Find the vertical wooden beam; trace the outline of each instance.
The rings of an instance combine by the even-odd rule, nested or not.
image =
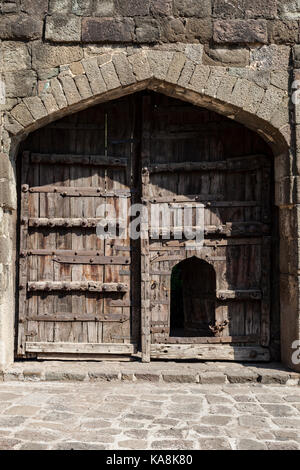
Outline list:
[[[18,318],[18,336],[17,355],[25,357],[25,347],[26,339],[25,334],[26,326],[25,319],[27,315],[28,304],[27,297],[27,278],[28,270],[27,257],[22,256],[22,252],[27,249],[28,228],[28,224],[26,221],[29,217],[29,204],[28,179],[27,181],[28,176],[29,166],[30,152],[24,152],[22,156],[22,169],[21,192],[21,201],[20,224],[20,243],[19,266],[19,295],[18,306],[19,310],[17,318]]]
[[[150,304],[150,267],[149,238],[148,222],[142,213],[141,240],[141,329],[142,351],[142,362],[150,362],[151,333],[150,330],[151,317]],[[149,191],[150,179],[149,168],[151,152],[150,138],[151,126],[151,100],[150,96],[144,96],[142,104],[143,112],[142,139],[141,153],[142,173],[142,200],[149,201]],[[145,207],[148,214],[149,209],[148,202],[145,202],[146,206]]]
[[[271,237],[263,237],[262,241],[261,278],[262,295],[261,310],[261,345],[267,347],[270,343],[270,330],[271,294]],[[262,172],[262,213],[261,215],[262,223],[271,224],[271,183],[272,173],[270,165],[263,167]]]

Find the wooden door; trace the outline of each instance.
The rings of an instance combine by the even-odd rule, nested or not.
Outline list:
[[[136,352],[139,335],[139,309],[137,298],[133,306],[132,297],[139,282],[139,265],[131,255],[139,246],[131,242],[128,235],[120,240],[112,238],[102,239],[97,236],[96,226],[105,218],[108,222],[107,230],[120,230],[129,223],[120,208],[128,206],[138,198],[134,152],[135,101],[130,97],[92,108],[49,125],[33,134],[26,143],[21,162],[21,187],[20,244],[18,357],[34,355],[41,358],[84,357],[128,356]],[[106,217],[106,211],[112,206],[115,210],[117,221],[110,215]],[[99,212],[101,204],[105,209]]]
[[[272,205],[272,155],[268,147],[257,135],[231,120],[184,102],[146,91],[109,103],[99,105],[61,120],[33,133],[24,144],[21,166],[21,187],[18,352],[19,357],[36,356],[41,358],[129,356],[141,349],[144,362],[152,358],[185,359],[269,360],[270,314],[277,307],[271,304],[270,293],[272,236],[274,232]],[[129,236],[115,239],[110,235],[104,240],[97,236],[96,227],[103,215],[99,215],[98,207],[113,208],[117,218],[109,216],[107,232],[128,227],[131,217],[122,215],[122,208],[133,203],[142,203],[150,221],[152,211],[162,204],[167,205],[172,214],[157,231],[148,226],[145,215],[141,225],[141,240],[131,240]],[[201,248],[184,236],[178,237],[177,212],[192,205],[193,211],[204,210],[204,241]],[[174,289],[176,276],[182,291]],[[198,223],[194,216],[190,229],[194,229]]]
[[[144,354],[154,358],[191,359],[268,360],[270,336],[270,286],[272,218],[271,205],[272,157],[268,148],[260,138],[239,124],[203,109],[176,100],[153,94],[147,101],[147,109],[144,113],[143,156],[143,197],[148,205],[149,215],[153,206],[163,202],[170,207],[190,205],[204,205],[205,240],[200,250],[184,237],[176,239],[175,235],[178,230],[175,219],[170,218],[171,230],[169,238],[164,237],[163,230],[154,236],[149,232],[148,246],[142,246],[142,257],[149,257],[148,276],[148,297],[150,301],[150,312],[146,319],[145,330],[148,325],[151,332],[151,347],[144,340]],[[173,267],[192,259],[203,265],[198,269],[193,264],[187,265],[185,275],[185,287],[182,291],[182,331],[172,331],[172,301],[171,280]],[[208,276],[216,280],[207,283]]]

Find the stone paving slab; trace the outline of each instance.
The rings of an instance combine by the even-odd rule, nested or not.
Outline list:
[[[181,383],[222,384],[228,383],[233,384],[261,383],[266,384],[300,385],[300,374],[290,371],[279,363],[255,364],[224,362],[194,362],[186,363],[163,361],[155,361],[148,364],[137,362],[89,362],[55,361],[25,361],[15,363],[0,373],[0,381],[8,382],[13,381],[39,381],[54,382],[58,381],[85,382],[107,381],[134,382]]]
[[[100,449],[105,450],[163,449],[186,450],[220,449],[245,450],[300,450],[300,388],[279,384],[267,385],[255,383],[235,384],[201,384],[155,383],[139,382],[135,383],[115,382],[76,383],[70,382],[15,382],[0,382],[0,449],[27,450],[43,449],[80,450]]]

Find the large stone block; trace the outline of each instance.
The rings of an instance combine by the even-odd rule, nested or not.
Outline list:
[[[34,96],[32,97],[24,98],[23,102],[27,107],[34,118],[35,119],[37,120],[47,116],[47,111],[43,104],[41,100],[38,96]]]
[[[132,84],[136,82],[135,76],[134,76],[130,62],[128,60],[127,56],[123,53],[118,53],[120,54],[113,55],[113,62],[119,79],[122,85],[125,86]]]
[[[108,90],[111,90],[117,88],[121,86],[121,84],[115,69],[113,62],[108,62],[101,65],[100,68],[101,73],[106,84]]]
[[[50,115],[55,112],[59,109],[55,99],[53,95],[50,93],[46,93],[40,96],[40,97],[47,111],[47,114]]]
[[[31,57],[27,45],[20,42],[10,41],[4,41],[0,46],[0,70],[7,72],[13,71],[17,71],[23,69],[31,69]]]
[[[265,44],[268,42],[267,23],[265,20],[215,20],[214,23],[214,29],[213,38],[216,43],[246,44],[259,43]]]
[[[287,70],[289,66],[290,60],[291,50],[289,46],[271,44],[259,47],[252,50],[251,55],[251,60],[250,64],[253,69],[267,70],[270,71]]]
[[[175,15],[186,17],[197,17],[202,18],[207,17],[211,15],[211,0],[174,0],[174,11]]]
[[[37,6],[36,0],[21,0],[20,3],[20,10],[25,13],[34,17],[43,19],[48,12],[48,6],[49,0],[38,0],[38,9]]]
[[[278,112],[278,109],[282,104],[283,99],[287,97],[287,92],[284,91],[272,86],[270,86],[266,92],[263,100],[257,112],[257,115],[267,121],[270,121],[274,113]]]
[[[277,0],[251,0],[253,1],[245,0],[213,0],[213,15],[217,18],[239,19],[248,18],[266,18],[271,19],[276,18],[277,14]]]
[[[271,39],[273,43],[280,44],[294,44],[298,42],[299,36],[299,27],[298,22],[294,21],[281,21],[277,20],[277,21],[270,22],[269,26]]]
[[[113,17],[115,13],[115,7],[114,0],[95,0],[93,8],[93,15],[96,16],[109,17]]]
[[[194,42],[207,43],[211,40],[213,32],[212,22],[210,18],[203,19],[193,18],[188,18],[186,21],[186,42]]]
[[[147,79],[151,76],[151,72],[150,67],[146,53],[146,52],[141,51],[143,52],[136,53],[129,56],[128,55],[128,59],[132,67],[132,70],[138,82],[139,81],[145,80]]]
[[[180,52],[178,52],[174,54],[173,58],[167,73],[166,80],[168,82],[177,84],[186,61],[186,58],[184,54]]]
[[[153,43],[157,42],[160,38],[160,31],[158,22],[154,19],[148,18],[136,18],[136,39],[138,43]]]
[[[43,22],[34,18],[30,16],[24,15],[14,15],[1,18],[0,27],[0,39],[25,40],[31,40],[38,39],[42,37],[43,29]]]
[[[0,4],[0,14],[16,13],[19,11],[19,7],[18,3],[14,0],[9,1],[5,0],[2,0]]]
[[[93,14],[94,8],[94,1],[92,0],[72,0],[72,6],[71,10],[73,14],[80,16],[89,16]]]
[[[4,74],[4,78],[6,86],[6,98],[16,97],[20,98],[32,95],[35,87],[37,83],[37,78],[35,72],[30,70],[19,71],[9,72]]]
[[[104,93],[106,90],[106,85],[101,74],[98,64],[97,58],[96,57],[89,59],[85,59],[81,62],[84,68],[89,81],[90,86],[93,93],[93,94],[97,94]]]
[[[56,78],[52,78],[54,79],[51,79],[51,91],[54,97],[59,108],[60,109],[67,107],[67,101],[65,96],[61,85],[58,79]]]
[[[75,83],[72,77],[66,73],[67,74],[61,74],[57,77],[61,83],[66,98],[69,105],[72,105],[80,101],[81,101],[81,97],[79,93]]]
[[[190,83],[190,88],[198,92],[203,93],[205,87],[210,74],[210,67],[202,65],[197,65],[191,78]]]
[[[174,53],[173,52],[161,51],[152,51],[152,50],[148,52],[148,58],[150,66],[151,71],[154,77],[161,80],[165,80],[170,65],[173,58]]]
[[[178,85],[183,87],[186,88],[187,88],[193,75],[195,69],[195,65],[194,62],[188,59],[185,64],[181,73],[181,75],[178,81]]]
[[[72,5],[72,0],[49,0],[49,13],[67,13],[71,11]]]
[[[161,41],[169,43],[182,42],[186,42],[186,38],[185,27],[181,18],[165,17],[160,19]]]
[[[119,14],[126,17],[142,16],[146,16],[149,14],[150,6],[150,0],[116,0],[116,7]]]
[[[0,207],[1,207],[8,210],[15,210],[17,206],[16,195],[15,187],[14,186],[12,182],[8,180],[3,180],[5,181],[0,181]]]
[[[172,0],[151,0],[150,3],[150,7],[151,13],[155,16],[157,15],[168,16],[172,14],[173,10]]]
[[[299,0],[279,0],[278,3],[278,15],[280,18],[292,20],[296,20],[300,19],[300,7]]]
[[[247,0],[243,0],[245,12],[245,18],[259,18],[272,19],[277,17],[277,0],[250,0],[252,1]]]
[[[129,18],[120,19],[118,18],[84,18],[82,21],[82,41],[85,42],[95,43],[100,42],[105,43],[126,43],[134,41],[135,37],[134,33],[135,31],[135,24],[133,19]]]
[[[34,118],[33,117],[24,103],[21,103],[12,109],[11,114],[23,127],[27,127],[28,126],[34,122]]]
[[[238,79],[232,93],[230,98],[227,100],[238,107],[242,108],[246,111],[250,112],[255,115],[263,99],[264,95],[264,89],[260,87],[248,80],[242,79]]]
[[[207,47],[205,50],[204,63],[208,65],[219,65],[239,67],[245,67],[249,65],[250,59],[250,54],[248,49],[244,48],[211,48]]]
[[[60,13],[56,13],[51,16],[47,16],[46,23],[45,38],[50,41],[57,42],[80,42],[81,38],[81,18],[74,15],[64,14]]]
[[[82,99],[86,99],[92,96],[93,94],[92,92],[87,78],[86,75],[79,75],[74,77],[74,80],[76,84],[78,90],[80,94]]]
[[[80,61],[83,57],[83,50],[81,46],[67,45],[54,45],[37,42],[32,47],[32,63],[34,69],[44,69],[56,67],[74,62]]]

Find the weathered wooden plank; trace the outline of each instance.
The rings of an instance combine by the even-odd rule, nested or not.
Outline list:
[[[247,171],[262,167],[266,162],[266,157],[263,155],[249,155],[249,156],[230,158],[226,160],[212,161],[206,161],[174,162],[162,164],[153,164],[148,167],[149,173],[172,172],[182,172],[205,171],[233,171],[237,172],[242,171]]]
[[[24,356],[25,352],[25,341],[26,341],[24,324],[22,322],[27,314],[28,304],[26,297],[26,291],[24,286],[28,280],[28,264],[26,258],[19,256],[19,297],[18,301],[19,305],[19,319],[20,321],[18,327],[18,347],[17,352],[19,356]],[[29,217],[29,196],[27,192],[21,191],[21,217]],[[27,249],[28,237],[28,230],[26,226],[20,225],[20,251]],[[22,156],[22,177],[24,182],[28,178],[29,164],[29,152],[24,152]]]
[[[99,166],[110,167],[126,167],[128,162],[128,158],[119,158],[103,155],[81,155],[59,154],[51,154],[31,153],[31,162],[34,163],[49,164],[72,165],[72,164],[79,165]]]
[[[122,190],[106,191],[100,188],[86,187],[72,187],[49,185],[40,186],[30,187],[28,186],[27,190],[31,193],[55,193],[63,197],[104,197],[108,198],[113,197],[131,197],[131,194],[136,190]]]
[[[236,346],[232,346],[219,344],[215,346],[211,345],[207,346],[191,344],[187,345],[155,344],[151,344],[151,358],[156,359],[171,359],[176,360],[180,359],[187,360],[195,359],[202,360],[214,360],[237,361],[264,361],[268,362],[270,359],[270,351],[266,348],[255,346],[250,347]]]
[[[65,264],[78,264],[101,265],[119,265],[117,266],[126,265],[130,265],[131,259],[126,257],[122,257],[112,256],[113,257],[105,256],[95,256],[93,257],[76,255],[78,256],[70,255],[72,256],[66,255],[61,256],[55,256],[53,259],[54,262]]]
[[[245,344],[250,343],[254,343],[259,344],[259,337],[254,335],[249,335],[245,336],[232,336],[210,337],[169,337],[169,336],[164,339],[164,342],[168,344],[210,344],[243,343]]]
[[[66,282],[56,281],[39,281],[37,282],[28,282],[27,284],[28,290],[32,292],[35,291],[79,291],[86,292],[84,291],[95,292],[126,292],[128,288],[127,284],[119,283],[106,283],[90,281],[70,281]]]
[[[141,238],[141,337],[142,359],[143,362],[150,362],[150,356],[151,336],[150,327],[151,315],[150,304],[151,292],[149,270],[150,272],[149,257],[149,241],[148,220],[146,220],[146,214],[142,212],[141,233],[142,237]],[[141,135],[142,140],[141,151],[141,165],[146,168],[150,165],[151,153],[151,140],[150,142],[152,127],[151,98],[148,96],[144,96],[141,103],[143,111]],[[142,201],[149,201],[150,191],[150,175],[148,170],[142,172]],[[146,206],[148,211],[150,207]]]
[[[217,299],[222,300],[242,300],[240,299],[247,300],[245,299],[260,300],[262,297],[262,291],[257,289],[253,289],[245,290],[247,289],[243,290],[218,290],[216,294]]]
[[[51,353],[94,354],[134,354],[137,350],[137,346],[134,344],[121,344],[117,343],[113,344],[101,343],[103,344],[93,343],[84,343],[52,342],[26,342],[26,352],[45,353]]]
[[[105,314],[100,316],[95,313],[94,315],[90,314],[77,314],[73,312],[56,312],[55,315],[51,314],[47,315],[46,314],[35,316],[29,315],[25,319],[29,321],[54,322],[107,322],[113,322],[122,323],[131,319],[129,315],[126,315],[106,312]]]
[[[28,223],[29,227],[63,227],[67,228],[76,227],[92,228],[96,227],[98,223],[99,223],[104,219],[100,218],[58,218],[29,218]]]
[[[104,256],[104,255],[103,251],[88,250],[84,250],[80,249],[78,251],[76,250],[66,250],[68,249],[63,250],[39,249],[32,249],[28,250],[22,250],[21,254],[23,257],[30,256],[66,256],[70,257],[79,256],[87,257],[85,256],[92,257],[98,257]]]

